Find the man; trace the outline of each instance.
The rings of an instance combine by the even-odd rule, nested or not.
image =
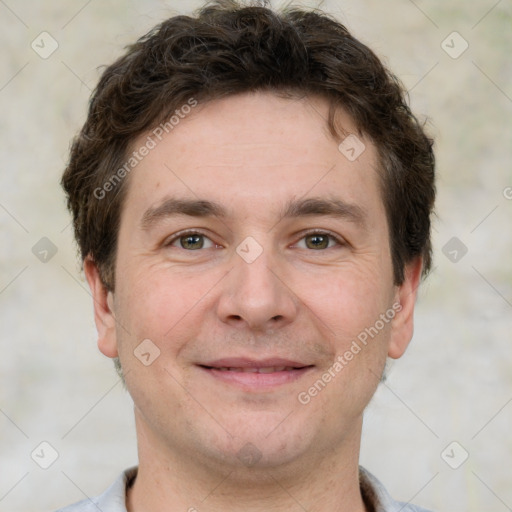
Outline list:
[[[134,401],[140,466],[126,471],[102,496],[62,509],[68,511],[300,511],[344,512],[422,510],[412,505],[395,502],[375,478],[358,465],[363,412],[382,377],[387,357],[400,358],[412,337],[416,289],[431,265],[430,218],[434,200],[434,160],[431,142],[407,107],[401,86],[371,51],[328,15],[289,8],[279,13],[263,6],[243,6],[231,0],[206,5],[194,18],[181,16],[168,19],[139,41],[105,71],[92,98],[87,121],[73,145],[63,182],[93,299],[100,351],[114,360]]]

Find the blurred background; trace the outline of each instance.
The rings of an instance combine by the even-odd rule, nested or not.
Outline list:
[[[414,111],[427,123],[428,130],[436,139],[438,166],[438,200],[434,231],[435,269],[422,287],[417,307],[415,337],[405,357],[393,364],[366,413],[360,462],[383,482],[395,498],[439,511],[512,511],[512,95],[512,0],[443,1],[439,0],[339,0],[322,2],[322,8],[338,17],[355,35],[375,50],[404,82]],[[198,1],[0,0],[0,35],[3,45],[0,60],[0,323],[0,510],[16,512],[47,511],[102,492],[122,470],[137,463],[132,403],[114,371],[113,364],[97,351],[91,298],[81,272],[59,179],[67,160],[70,140],[84,122],[89,95],[97,82],[102,65],[112,63],[125,46],[170,15],[189,12],[202,4]],[[319,2],[296,2],[300,5],[317,6]]]

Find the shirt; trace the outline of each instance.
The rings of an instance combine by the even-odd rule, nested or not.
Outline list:
[[[137,472],[137,467],[133,467],[123,472],[113,484],[102,494],[95,498],[84,500],[69,506],[60,509],[56,512],[105,512],[127,512],[126,505],[126,493],[127,487],[135,479]],[[380,481],[365,469],[360,466],[359,473],[361,494],[366,505],[373,512],[429,512],[429,511],[411,504],[400,502],[393,500]]]

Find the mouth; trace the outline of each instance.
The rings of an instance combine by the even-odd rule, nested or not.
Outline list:
[[[228,359],[223,359],[198,365],[202,370],[206,372],[215,379],[227,384],[240,387],[246,391],[253,391],[268,390],[281,385],[296,381],[311,370],[315,366],[296,361],[281,359],[272,359],[258,360],[238,358],[232,358]]]
[[[272,367],[222,367],[218,368],[214,367],[207,367],[205,368],[214,369],[220,371],[240,372],[245,373],[264,373],[268,374],[273,373],[285,371],[291,371],[295,370],[302,369],[302,367],[282,366],[278,367],[274,366]]]

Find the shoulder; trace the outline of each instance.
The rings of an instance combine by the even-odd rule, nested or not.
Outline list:
[[[97,498],[87,499],[81,501],[57,510],[56,512],[90,512],[97,511],[99,507],[98,505]]]
[[[126,489],[127,485],[136,475],[137,471],[137,467],[133,467],[123,472],[105,492],[99,496],[93,498],[89,498],[57,510],[56,512],[98,512],[99,509],[103,512],[126,512]]]
[[[380,481],[369,472],[360,466],[359,471],[360,484],[361,492],[366,503],[370,504],[376,512],[433,512],[409,503],[398,502],[393,499]]]

